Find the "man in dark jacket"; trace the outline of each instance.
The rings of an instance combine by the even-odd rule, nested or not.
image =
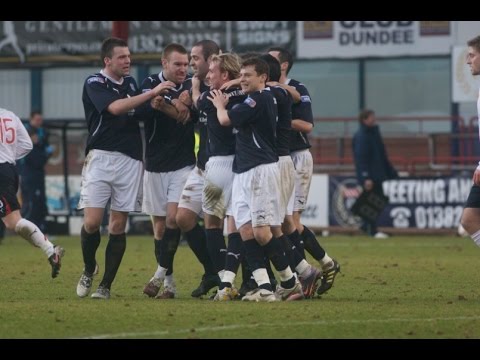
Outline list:
[[[385,180],[397,178],[398,174],[388,159],[379,128],[376,124],[375,114],[373,110],[366,109],[361,112],[359,116],[360,127],[354,135],[352,144],[358,182],[363,187],[363,191],[372,191],[384,197],[382,184]],[[385,238],[389,235],[377,231],[376,221],[373,221],[363,218],[363,222],[361,229],[370,235],[379,238]]]
[[[42,232],[46,233],[46,217],[48,213],[47,209],[45,187],[45,166],[54,149],[48,144],[48,133],[43,127],[43,118],[41,113],[37,111],[32,111],[30,118],[30,122],[26,124],[26,128],[32,140],[33,148],[31,152],[24,158],[20,160],[18,165],[21,178],[22,206],[22,216],[36,224]]]

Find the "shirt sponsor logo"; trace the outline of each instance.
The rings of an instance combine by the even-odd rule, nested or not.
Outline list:
[[[241,90],[235,90],[229,93],[227,93],[227,95],[229,98],[237,96],[242,96],[246,94]]]

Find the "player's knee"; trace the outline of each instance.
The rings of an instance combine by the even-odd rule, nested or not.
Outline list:
[[[478,231],[478,225],[471,226],[473,225],[471,224],[469,224],[466,226],[462,224],[463,229],[470,235],[472,235]]]
[[[183,231],[187,231],[185,230],[184,230],[187,226],[188,222],[186,221],[185,217],[181,216],[181,214],[177,214],[177,215],[174,221],[175,225]],[[171,226],[169,225],[172,225],[171,222],[166,221],[170,228]]]
[[[11,231],[16,231],[16,226],[21,219],[22,221],[22,218],[19,211],[17,210],[11,213],[3,218],[3,222],[4,222],[6,228]]]
[[[186,232],[190,231],[194,227],[196,223],[196,219],[194,219],[186,213],[185,212],[179,211],[176,215],[176,217],[169,222],[169,220],[167,217],[167,227],[171,228],[175,228],[179,227],[182,232]]]
[[[461,226],[470,234],[472,234],[478,231],[478,221],[470,216],[465,216],[464,214],[461,219]]]

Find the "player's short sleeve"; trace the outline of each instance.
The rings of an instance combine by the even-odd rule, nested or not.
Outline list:
[[[147,77],[142,81],[140,89],[142,93],[152,89],[154,84],[153,81],[151,77]]]
[[[104,77],[98,76],[92,76],[86,79],[85,85],[86,91],[88,96],[98,112],[100,113],[107,109],[110,104],[119,99],[120,99],[120,95],[108,88],[108,85]]]
[[[260,107],[258,103],[258,99],[259,98],[255,99],[251,97],[247,97],[242,103],[235,105],[228,111],[228,115],[231,122],[234,127],[241,127],[245,125],[254,121]]]
[[[300,83],[295,86],[297,90],[300,94],[300,102],[293,105],[292,108],[292,119],[298,119],[309,122],[309,123],[313,124],[313,115],[311,99],[310,95],[307,89],[303,84]]]

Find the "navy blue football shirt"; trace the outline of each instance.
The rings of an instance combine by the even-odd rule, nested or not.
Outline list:
[[[182,124],[175,119],[160,111],[152,109],[145,118],[145,135],[146,143],[145,166],[146,170],[150,172],[168,172],[177,170],[187,166],[195,164],[194,143],[194,125],[192,121]],[[181,84],[177,85],[175,89],[169,91],[163,97],[168,101],[177,99],[182,92],[191,89],[191,79],[187,79]],[[159,74],[155,74],[148,77],[144,80],[141,87],[143,91],[154,88],[162,82],[166,81],[162,72]]]
[[[277,156],[286,156],[290,155],[291,130],[292,110],[292,105],[293,101],[291,96],[286,90],[281,87],[270,87],[272,92],[275,97],[277,104],[278,117],[277,122],[276,134]]]
[[[197,102],[198,109],[202,117],[206,119],[208,133],[207,156],[220,156],[235,155],[235,132],[233,126],[223,126],[219,123],[217,115],[217,109],[208,98],[210,91],[207,91],[202,93]],[[240,89],[231,88],[223,92],[229,96],[229,101],[226,106],[227,110],[231,109],[234,105],[241,103],[246,99],[247,95],[243,93]]]
[[[88,77],[84,84],[82,98],[89,133],[87,143],[85,155],[92,149],[97,149],[109,151],[117,151],[137,160],[142,160],[142,143],[138,121],[134,116],[135,110],[132,110],[127,113],[119,115],[114,115],[107,111],[108,106],[116,100],[132,97],[139,94],[137,85],[133,77],[129,76],[125,76],[121,84],[116,83],[107,77],[102,73],[97,73]]]
[[[236,139],[236,143],[235,156],[233,164],[233,172],[240,173],[245,172],[259,165],[277,162],[278,158],[276,151],[276,129],[277,109],[276,102],[269,88],[265,88],[264,90],[255,92],[251,94],[240,104],[235,105],[227,112],[232,124],[238,131]]]
[[[295,87],[298,92],[300,93],[301,99],[299,103],[294,103],[292,106],[292,119],[299,119],[311,123],[313,126],[313,115],[310,95],[306,87],[301,83],[295,80],[289,79],[288,85]],[[307,134],[293,130],[292,133],[292,137],[290,146],[290,150],[295,151],[307,149],[311,147],[311,146],[308,140]]]

